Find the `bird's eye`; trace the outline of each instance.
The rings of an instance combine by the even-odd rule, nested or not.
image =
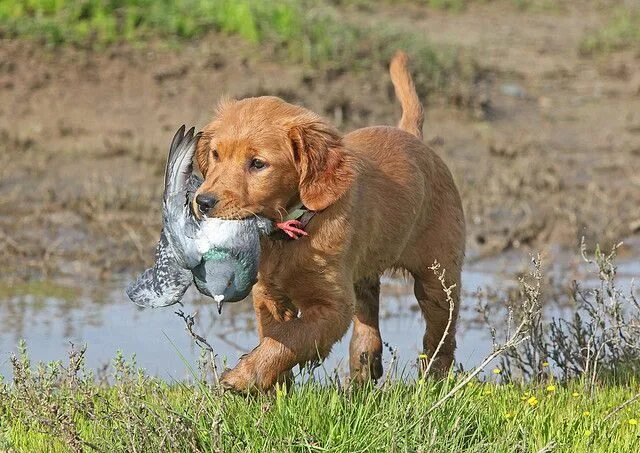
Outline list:
[[[258,158],[255,158],[251,160],[250,166],[252,169],[256,169],[258,170],[262,169],[266,167],[266,163],[262,160]]]
[[[217,149],[214,149],[212,153],[213,154],[213,158],[216,160],[218,160],[219,156],[218,151]]]

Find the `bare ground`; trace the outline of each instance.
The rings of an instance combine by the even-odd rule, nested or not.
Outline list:
[[[94,280],[131,272],[150,260],[160,225],[161,176],[167,146],[175,128],[182,123],[204,126],[220,97],[273,94],[304,105],[326,116],[344,131],[371,124],[394,124],[400,116],[387,75],[382,68],[366,75],[331,69],[302,68],[276,59],[273,52],[246,45],[233,38],[214,35],[176,50],[155,43],[144,49],[124,46],[97,52],[67,48],[50,49],[29,41],[0,41],[0,262],[5,283],[45,277]],[[463,109],[434,92],[428,98],[425,135],[450,166],[461,190],[469,226],[468,245],[472,260],[518,248],[552,251],[568,247],[575,250],[581,236],[606,244],[640,234],[640,55],[631,51],[585,60],[577,52],[583,34],[606,20],[606,13],[586,5],[544,12],[523,12],[494,4],[473,6],[455,15],[415,7],[351,8],[346,13],[355,21],[374,24],[384,20],[414,31],[436,42],[457,45],[471,53],[487,71],[480,84],[459,88],[463,96],[469,89],[482,102]]]

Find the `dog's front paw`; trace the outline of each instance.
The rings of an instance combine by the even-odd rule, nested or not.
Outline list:
[[[273,388],[277,383],[290,385],[293,380],[291,370],[278,370],[274,368],[274,362],[262,360],[255,360],[253,353],[243,357],[235,368],[226,370],[221,376],[220,381],[220,385],[227,390],[243,393],[250,393],[258,391],[267,391]]]
[[[255,373],[250,370],[248,366],[243,366],[243,360],[235,368],[226,370],[222,374],[220,378],[220,385],[226,390],[228,390],[243,393],[247,393],[253,390],[256,390],[256,380]]]

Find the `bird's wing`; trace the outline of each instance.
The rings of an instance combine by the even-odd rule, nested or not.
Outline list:
[[[127,295],[133,303],[142,307],[151,308],[164,307],[178,303],[192,282],[192,272],[179,266],[167,239],[165,231],[163,229],[156,251],[156,260],[154,266],[144,271],[127,289]]]
[[[191,128],[186,133],[184,124],[175,134],[170,148],[165,171],[164,186],[164,203],[170,203],[173,196],[186,191],[189,179],[193,171],[193,164],[192,162],[198,140],[201,136],[200,132],[195,135],[195,128]]]

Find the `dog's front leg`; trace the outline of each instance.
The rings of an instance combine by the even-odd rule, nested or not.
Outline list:
[[[355,298],[352,285],[345,285],[340,288],[316,287],[304,287],[292,294],[295,304],[300,310],[300,316],[292,319],[277,320],[273,317],[269,317],[269,324],[261,326],[261,342],[255,349],[243,357],[235,368],[227,371],[222,375],[221,382],[224,387],[239,391],[248,391],[252,389],[267,390],[278,382],[284,382],[293,366],[311,361],[325,358],[329,353],[333,344],[343,337],[349,326],[353,314]],[[262,316],[267,314],[262,310]]]
[[[258,281],[254,286],[252,290],[252,298],[257,324],[259,339],[261,342],[265,335],[269,336],[274,329],[277,329],[282,322],[291,320],[298,317],[298,308],[281,295],[274,294],[270,287],[262,281]]]

